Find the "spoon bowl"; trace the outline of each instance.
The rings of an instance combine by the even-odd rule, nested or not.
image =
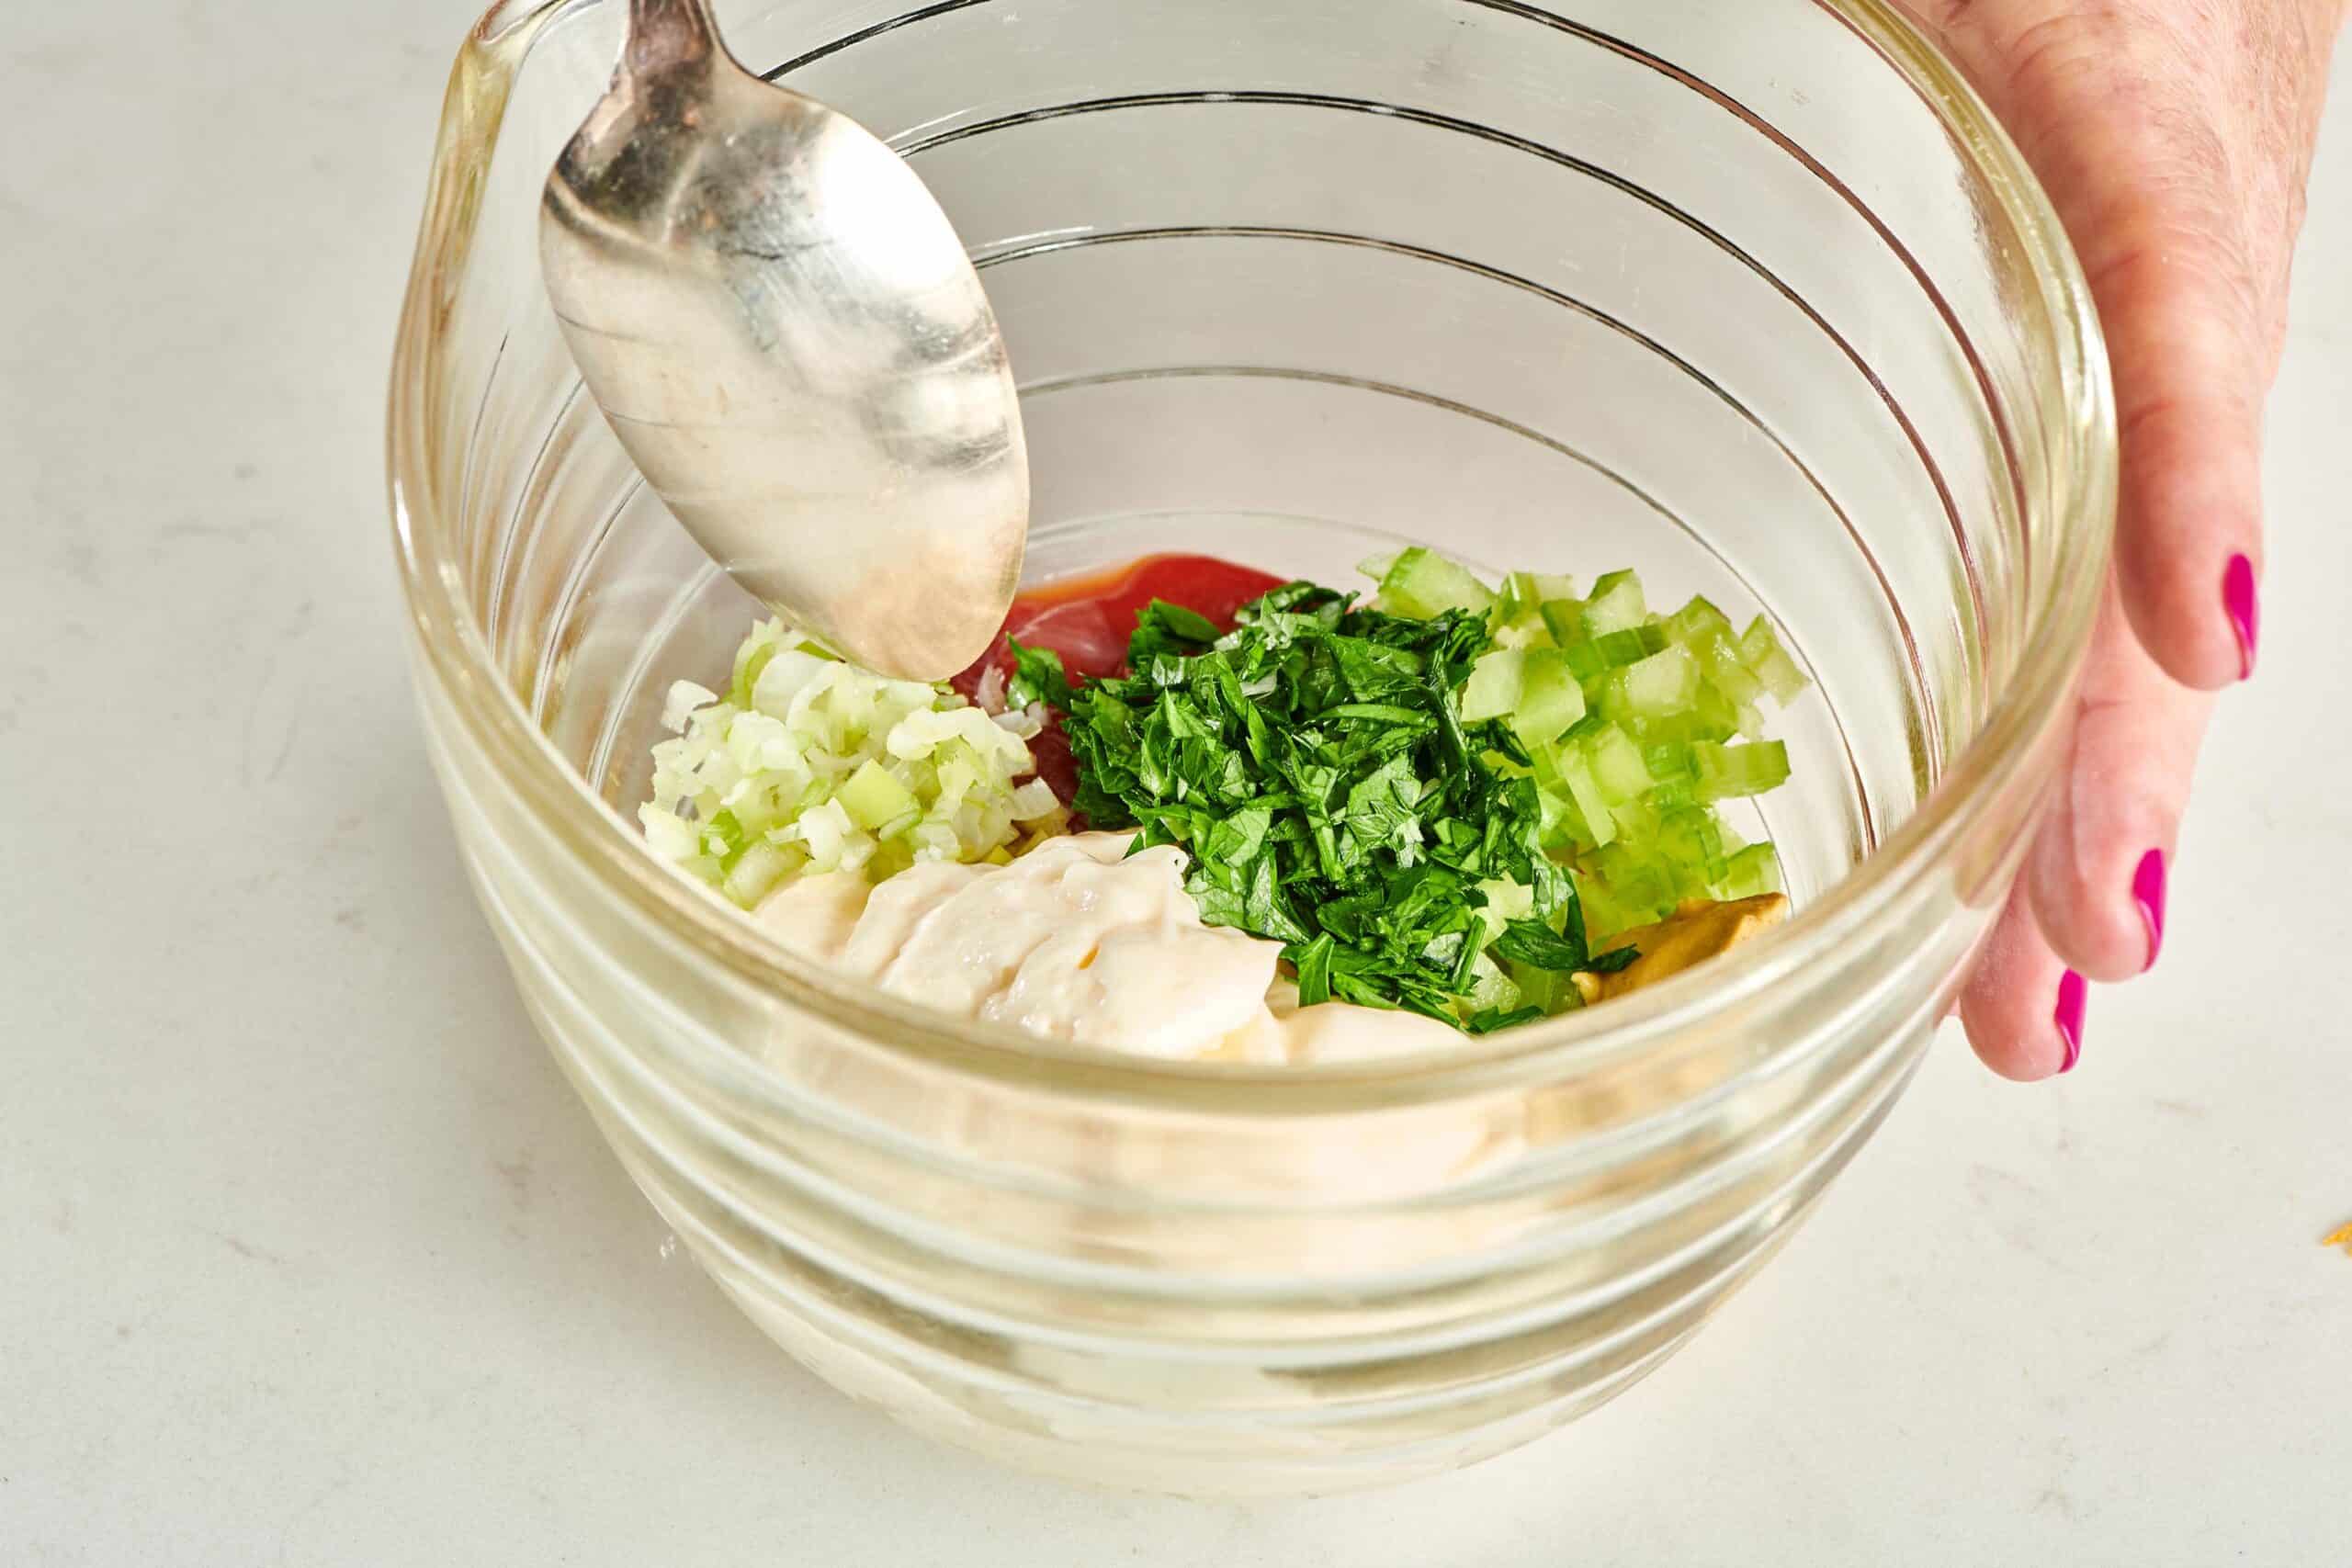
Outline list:
[[[728,54],[703,0],[631,0],[628,38],[609,89],[560,155],[543,189],[540,264],[561,328],[590,392],[643,477],[701,546],[751,593],[860,663],[902,679],[944,679],[981,654],[1002,621],[1019,578],[1029,502],[1027,461],[1015,389],[999,327],[959,238],[920,178],[886,145],[845,116],[748,73]]]

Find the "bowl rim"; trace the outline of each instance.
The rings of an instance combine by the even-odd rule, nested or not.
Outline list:
[[[464,164],[493,148],[511,71],[542,27],[580,0],[496,0],[472,30],[451,73],[424,213],[395,342],[387,435],[390,503],[417,678],[435,682],[507,786],[639,916],[790,1010],[812,1012],[869,1043],[941,1069],[1074,1098],[1249,1118],[1359,1113],[1500,1092],[1607,1070],[1705,1032],[1706,1024],[1796,977],[1832,971],[1831,955],[1932,889],[1946,851],[1981,822],[1989,782],[2063,716],[2084,660],[2105,581],[2116,503],[2117,445],[2112,389],[2101,331],[2084,273],[2050,201],[2016,147],[1956,68],[1888,0],[1804,0],[1850,28],[1920,96],[1998,203],[2050,317],[2059,376],[2041,406],[2051,414],[2056,544],[2046,565],[2050,598],[2023,629],[2018,669],[1993,698],[1982,726],[1909,817],[1863,860],[1773,931],[1703,966],[1600,1009],[1463,1042],[1444,1051],[1368,1062],[1268,1066],[1143,1058],[948,1017],[796,955],[741,913],[646,852],[633,828],[557,752],[503,676],[455,571],[443,568],[430,521],[440,510],[424,392],[453,286],[469,247],[481,189]],[[1800,148],[1781,142],[1873,223],[1867,208]],[[1775,1047],[1742,1068],[1742,1076],[1771,1070],[1782,1054]],[[1710,92],[1720,103],[1763,126],[1737,102]]]

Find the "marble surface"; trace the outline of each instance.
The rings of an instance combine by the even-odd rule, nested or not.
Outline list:
[[[671,1249],[532,1036],[463,884],[412,720],[383,519],[383,373],[443,77],[465,5],[117,4],[13,7],[0,71],[0,450],[10,516],[0,613],[0,1563],[23,1564],[650,1563],[1378,1565],[2323,1562],[2352,1559],[2352,1261],[2317,1240],[2352,1215],[2352,1042],[2338,993],[2352,925],[2335,891],[2352,857],[2343,639],[2352,485],[2352,101],[2339,103],[2322,159],[2267,470],[2275,528],[2262,678],[2223,703],[2177,872],[2169,952],[2154,977],[2094,995],[2084,1067],[2061,1087],[1998,1084],[1948,1037],[1890,1122],[1781,1258],[1658,1375],[1580,1426],[1471,1472],[1383,1495],[1278,1506],[1211,1506],[1091,1494],[1008,1473],[912,1438],[797,1371]]]

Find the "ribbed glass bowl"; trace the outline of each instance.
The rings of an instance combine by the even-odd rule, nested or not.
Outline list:
[[[1660,601],[1702,591],[1737,617],[1766,609],[1820,684],[1782,719],[1797,773],[1769,811],[1801,912],[1772,937],[1630,999],[1422,1060],[1293,1072],[1130,1062],[947,1021],[811,968],[642,852],[631,820],[666,683],[719,673],[753,611],[644,491],[580,388],[537,277],[537,193],[557,150],[600,92],[618,46],[617,0],[517,1],[486,16],[457,62],[393,372],[392,501],[424,725],[468,867],[535,1020],[630,1172],[712,1276],[783,1346],[830,1381],[921,1427],[1012,1462],[1118,1484],[1194,1493],[1342,1489],[1458,1466],[1559,1425],[1655,1368],[1781,1240],[1900,1092],[2007,885],[2052,772],[2107,558],[2115,457],[2104,358],[2076,266],[2017,156],[1947,67],[1873,0],[947,0],[906,12],[868,0],[720,0],[737,53],[856,117],[911,158],[978,259],[1023,381],[1035,488],[1033,577],[1181,547],[1336,581],[1383,538],[1420,539],[1493,566],[1641,570]]]

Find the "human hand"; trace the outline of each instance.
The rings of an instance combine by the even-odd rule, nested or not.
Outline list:
[[[2263,405],[2283,346],[2289,272],[2334,41],[2345,20],[2347,0],[1908,0],[1907,9],[1970,76],[2044,183],[2082,260],[2107,334],[2116,389],[2122,470],[2114,566],[2078,700],[2072,755],[2013,894],[1963,990],[1960,1012],[1977,1054],[2003,1076],[2028,1080],[2071,1069],[2080,1053],[2086,980],[2120,980],[2153,965],[2161,942],[2166,875],[2214,691],[2254,671],[2262,556],[2259,462]]]

